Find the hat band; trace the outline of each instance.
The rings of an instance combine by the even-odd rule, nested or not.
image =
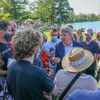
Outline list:
[[[82,64],[86,59],[86,55],[84,55],[80,60],[73,62],[74,61],[70,61],[70,65],[72,66],[76,66]]]

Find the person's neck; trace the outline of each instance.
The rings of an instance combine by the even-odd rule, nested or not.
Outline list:
[[[72,41],[68,41],[70,42],[62,43],[66,46],[72,45],[71,44]]]
[[[34,57],[32,56],[33,57],[29,57],[22,59],[28,61],[31,63],[33,63],[33,61]]]

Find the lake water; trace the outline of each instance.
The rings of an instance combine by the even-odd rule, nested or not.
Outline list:
[[[93,32],[97,32],[100,31],[100,21],[90,21],[86,22],[81,22],[71,23],[69,24],[73,25],[74,29],[85,28],[86,29],[91,28],[95,31]]]

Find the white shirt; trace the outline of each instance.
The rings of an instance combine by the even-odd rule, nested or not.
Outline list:
[[[58,71],[55,77],[54,82],[55,86],[53,92],[52,90],[52,94],[58,96],[58,98],[69,84],[73,78],[74,78],[76,74],[71,73],[66,71],[65,69],[62,69]],[[67,94],[67,95],[74,91],[75,90],[79,89],[83,90],[87,89],[85,90],[94,90],[98,88],[97,82],[92,76],[82,73],[81,75],[76,81],[71,88]]]
[[[64,44],[65,48],[65,54],[69,53],[70,51],[73,47],[73,43],[71,41],[71,44],[67,46],[65,45]]]

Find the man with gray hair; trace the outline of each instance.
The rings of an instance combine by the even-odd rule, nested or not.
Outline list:
[[[65,27],[67,28],[63,28],[61,31],[61,42],[56,45],[56,57],[53,58],[53,61],[56,65],[57,63],[57,71],[62,68],[61,61],[62,63],[62,58],[63,58],[65,54],[69,53],[72,48],[76,46],[81,47],[82,47],[81,44],[75,41],[74,40],[73,32],[71,28],[69,27]]]

